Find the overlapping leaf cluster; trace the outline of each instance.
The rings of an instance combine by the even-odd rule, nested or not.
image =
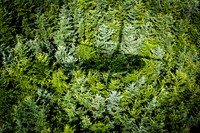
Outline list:
[[[0,21],[1,28],[0,33],[0,61],[1,65],[0,72],[0,132],[40,132],[44,133],[55,132],[62,132],[66,133],[77,132],[134,132],[138,133],[155,132],[190,132],[193,127],[197,126],[200,122],[200,96],[200,60],[199,53],[200,24],[199,0],[193,0],[190,1],[186,0],[181,1],[177,0],[116,0],[84,0],[62,1],[30,1],[16,0],[10,4],[5,1],[1,1],[0,14],[2,14]]]

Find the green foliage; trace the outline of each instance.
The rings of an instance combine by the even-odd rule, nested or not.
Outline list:
[[[36,25],[36,28],[34,29],[35,34],[35,38],[36,38],[42,41],[52,40],[53,36],[53,33],[57,27],[57,22],[58,22],[57,18],[58,14],[58,6],[51,4],[50,9],[42,14],[43,15],[38,15],[36,20],[34,24]]]
[[[0,41],[1,45],[3,43],[9,43],[13,44],[15,42],[13,42],[15,38],[16,27],[15,26],[11,26],[12,22],[12,17],[8,15],[10,14],[6,12],[4,8],[3,10],[3,7],[0,7],[0,16],[1,14],[0,23],[0,28],[1,26],[0,33]]]
[[[151,0],[147,1],[141,0],[94,0],[54,1],[50,0],[46,1],[34,1],[16,0],[9,5],[5,0],[0,2],[0,50],[0,132],[40,132],[44,133],[55,132],[73,133],[80,132],[133,132],[137,133],[158,132],[190,132],[192,127],[199,125],[200,121],[200,96],[200,92],[199,21],[199,0],[193,0],[189,1],[169,0]]]
[[[96,2],[91,0],[79,0],[78,3],[79,1],[78,5],[79,3],[79,8],[83,9],[87,11],[87,10],[91,10],[96,6]]]
[[[108,56],[114,55],[113,54],[115,50],[116,52],[117,46],[117,44],[111,41],[111,38],[114,32],[114,30],[113,32],[111,28],[110,30],[106,25],[100,25],[99,28],[96,43],[95,41],[95,46],[99,51],[99,53],[103,53],[107,55]]]
[[[47,121],[47,117],[49,116],[45,115],[50,113],[50,107],[52,106],[53,102],[52,95],[47,92],[48,91],[43,91],[39,89],[37,93],[37,97],[35,98],[30,97],[26,97],[24,101],[16,106],[15,106],[13,115],[16,125],[16,132],[35,132],[48,133],[52,130],[49,127],[50,122],[49,124]]]

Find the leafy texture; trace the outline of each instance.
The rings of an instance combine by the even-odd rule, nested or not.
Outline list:
[[[94,132],[100,133],[117,132],[152,133],[184,132],[188,133],[193,131],[194,127],[198,127],[200,122],[200,59],[199,55],[200,37],[200,24],[199,0],[156,0],[81,0],[66,1],[50,0],[45,1],[39,0],[35,1],[15,0],[13,1],[0,1],[0,58],[0,132],[4,133],[11,132],[25,133],[28,132],[39,133],[62,132],[67,133]]]

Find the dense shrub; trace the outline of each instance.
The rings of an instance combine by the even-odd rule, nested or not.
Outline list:
[[[9,4],[5,1],[1,1],[0,12],[1,16],[0,21],[0,126],[0,132],[40,132],[44,133],[55,132],[62,132],[66,133],[79,132],[134,132],[138,133],[157,132],[189,132],[200,123],[200,84],[199,29],[199,0],[193,0],[189,1],[167,0],[119,0],[115,1],[111,0],[84,0],[62,1],[34,1],[16,0]]]

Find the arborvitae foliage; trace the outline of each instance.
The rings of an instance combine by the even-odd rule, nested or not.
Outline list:
[[[169,0],[119,0],[115,1],[111,0],[92,0],[54,1],[50,0],[46,1],[34,1],[16,0],[9,4],[5,1],[0,1],[0,44],[0,132],[40,132],[44,133],[55,132],[71,133],[76,132],[133,132],[137,133],[156,132],[190,132],[192,128],[198,126],[200,122],[200,88],[199,23],[199,0],[193,0],[189,1]]]
[[[47,133],[52,131],[51,130],[49,127],[48,119],[51,119],[49,118],[48,118],[50,114],[50,109],[52,105],[53,107],[53,96],[45,90],[38,89],[37,94],[37,96],[32,97],[30,96],[25,98],[25,100],[21,103],[14,107],[13,119],[14,118],[16,124],[15,131],[20,133],[21,132],[43,132]]]

